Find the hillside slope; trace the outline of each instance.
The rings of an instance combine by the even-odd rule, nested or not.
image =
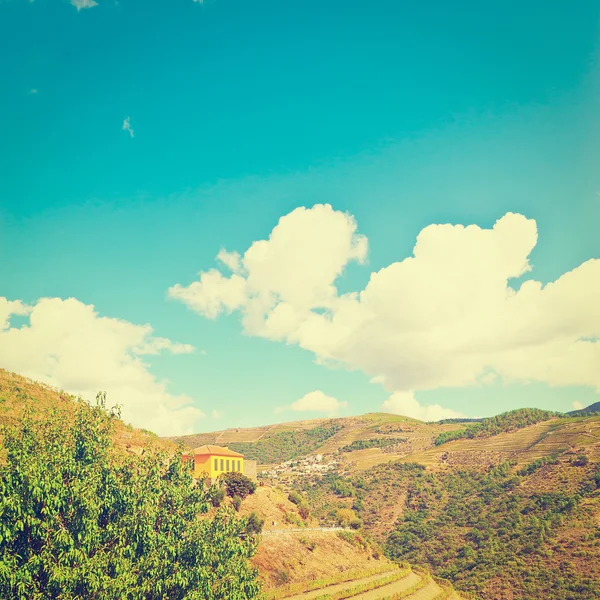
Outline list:
[[[286,492],[281,487],[259,486],[254,494],[246,498],[240,506],[240,517],[256,513],[265,523],[256,554],[250,561],[258,570],[267,598],[319,596],[336,593],[359,598],[378,598],[385,594],[402,590],[405,597],[411,600],[424,600],[426,593],[432,598],[453,593],[451,589],[439,587],[426,573],[408,568],[400,569],[397,564],[386,558],[378,545],[356,532],[335,530],[322,530],[317,519],[301,512],[300,507],[290,501]],[[52,415],[58,414],[60,422],[72,422],[80,405],[77,399],[61,391],[0,369],[0,425],[14,423],[27,414],[34,420],[43,421]],[[162,440],[152,433],[130,427],[116,420],[113,440],[116,449],[139,453],[145,448],[154,447],[175,450],[175,444],[169,440]],[[274,434],[328,428],[325,421],[304,422],[298,427],[289,425],[280,427]],[[201,518],[208,519],[215,516],[215,507]],[[265,432],[254,431],[255,440]],[[320,445],[331,436],[317,440]],[[334,427],[334,433],[340,432],[341,427]]]
[[[53,412],[59,413],[64,420],[71,421],[74,415],[78,400],[73,396],[67,393],[0,368],[0,425],[18,420],[28,411],[34,419],[41,419]],[[143,448],[151,446],[174,450],[175,444],[164,438],[160,438],[152,432],[135,428],[120,421],[116,424],[115,441],[118,445],[132,452],[141,452]],[[107,398],[109,407],[111,398]]]
[[[376,413],[358,417],[291,423],[268,428],[252,441],[253,432],[235,431],[236,440],[244,440],[246,450],[284,459],[283,464],[263,464],[261,476],[265,482],[295,488],[306,496],[313,516],[324,526],[338,526],[341,513],[363,523],[361,535],[375,538],[393,559],[427,566],[434,574],[453,582],[457,588],[484,600],[539,598],[595,600],[600,594],[600,416],[572,416],[533,410],[523,410],[473,422],[426,423],[393,415]],[[326,440],[310,435],[311,430],[328,430]]]

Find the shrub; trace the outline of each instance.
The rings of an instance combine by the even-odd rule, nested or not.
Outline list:
[[[262,518],[255,512],[251,512],[247,519],[246,526],[247,531],[251,533],[257,534],[261,533],[264,525],[264,518]]]
[[[356,515],[353,510],[346,508],[342,508],[337,511],[337,519],[340,526],[345,527],[349,527],[350,523],[356,520]]]
[[[314,540],[310,539],[310,540],[304,537],[300,537],[299,540],[308,550],[312,552],[316,547],[316,543]]]
[[[243,499],[239,496],[237,495],[233,497],[233,501],[232,502],[236,512],[239,512],[241,506],[242,500]]]
[[[294,490],[293,490],[289,493],[288,497],[289,501],[297,505],[298,505],[303,501],[303,497],[302,496],[298,491]]]
[[[581,454],[572,460],[572,464],[575,466],[585,466],[589,463],[589,459],[585,454]]]
[[[227,495],[231,497],[238,496],[243,500],[249,495],[254,493],[256,489],[256,484],[248,477],[238,472],[229,472],[221,475],[220,480],[225,488]]]
[[[298,506],[298,513],[303,520],[305,520],[309,518],[310,512],[308,505],[304,504],[302,504]]]

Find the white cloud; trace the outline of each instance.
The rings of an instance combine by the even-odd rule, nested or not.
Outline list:
[[[229,312],[243,307],[246,300],[246,279],[234,273],[229,279],[213,268],[212,270],[200,274],[200,281],[193,283],[186,287],[176,285],[170,288],[168,292],[169,296],[183,302],[191,308],[209,318],[215,318],[222,312]]]
[[[422,405],[416,400],[413,392],[395,392],[382,404],[381,409],[385,412],[401,415],[424,421],[437,421],[442,419],[463,417],[464,415],[451,409],[445,408],[438,404]]]
[[[222,414],[221,412],[215,409],[214,408],[211,412],[211,417],[217,419],[221,418]]]
[[[222,248],[217,255],[216,259],[221,262],[226,266],[234,273],[238,273],[242,270],[240,253],[236,252],[229,252]]]
[[[316,390],[308,393],[288,406],[278,407],[274,410],[277,414],[289,410],[297,412],[318,412],[325,413],[329,416],[333,416],[337,414],[341,408],[347,406],[347,402],[340,401],[334,397],[330,396],[319,390]]]
[[[39,94],[38,93],[38,89],[34,88],[30,89],[29,93],[33,95]]]
[[[123,130],[129,133],[131,138],[135,137],[134,136],[134,131],[131,125],[131,119],[129,116],[125,118],[123,122],[122,129]]]
[[[75,299],[43,298],[31,307],[18,301],[12,302],[0,296],[0,365],[7,369],[44,382],[91,401],[99,390],[106,391],[109,404],[122,404],[122,416],[126,421],[162,434],[180,434],[193,431],[195,423],[203,414],[191,405],[191,398],[185,395],[173,395],[167,391],[165,383],[157,380],[149,371],[142,357],[163,352],[178,354],[194,351],[192,346],[174,343],[164,338],[152,336],[152,328],[148,325],[137,325],[117,319],[99,316],[93,306],[84,304]],[[10,327],[10,318],[15,315],[29,315],[29,323],[18,327]]]
[[[92,8],[98,5],[98,3],[93,0],[70,0],[72,5],[76,7],[78,12],[82,9],[87,9]]]
[[[584,408],[584,406],[582,402],[578,401],[573,401],[572,406],[573,409],[576,410],[580,410]]]
[[[174,285],[168,293],[199,313],[212,319],[223,312],[240,311],[246,334],[297,345],[314,353],[318,363],[343,365],[350,369],[359,369],[394,393],[486,384],[496,379],[506,382],[544,382],[552,386],[584,385],[600,391],[600,260],[593,258],[545,285],[531,278],[515,289],[509,281],[531,271],[528,257],[537,242],[536,221],[509,212],[488,229],[473,225],[432,224],[424,228],[417,237],[412,255],[372,273],[364,290],[339,295],[334,284],[348,263],[366,261],[367,239],[358,233],[355,219],[324,204],[309,209],[300,207],[282,218],[266,240],[254,242],[240,258],[240,271],[227,277],[215,270],[200,273],[200,280],[186,286]]]

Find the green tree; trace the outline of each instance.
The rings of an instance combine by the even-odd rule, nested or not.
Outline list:
[[[149,600],[167,598],[171,600],[236,599],[256,598],[260,592],[255,570],[247,563],[257,547],[257,537],[249,532],[247,520],[237,519],[232,508],[221,508],[212,519],[206,515],[209,505],[205,486],[194,484],[189,467],[185,467],[180,453],[171,459],[164,453],[149,450],[139,456],[122,451],[111,442],[118,415],[105,410],[105,396],[100,396],[94,408],[79,400],[72,422],[67,422],[56,413],[41,422],[29,411],[19,423],[5,428],[3,432],[4,458],[0,467],[0,597],[6,600],[76,599],[107,600]]]
[[[256,484],[251,479],[239,472],[228,472],[220,475],[220,480],[224,486],[228,496],[233,497],[238,496],[243,500],[249,495],[254,493],[256,489]]]

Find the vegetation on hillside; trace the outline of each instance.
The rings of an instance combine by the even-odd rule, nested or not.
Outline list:
[[[596,402],[582,409],[573,410],[566,413],[570,416],[586,416],[600,414],[600,402]]]
[[[515,430],[544,421],[565,415],[561,413],[532,408],[525,408],[511,411],[470,424],[464,428],[442,433],[437,436],[435,440],[436,445],[440,445],[453,440],[479,438],[489,437],[501,433]]]
[[[445,424],[453,424],[472,423],[481,422],[485,419],[481,418],[461,418],[446,418],[435,422],[440,425]]]
[[[255,442],[239,442],[229,443],[228,447],[237,452],[243,453],[246,459],[256,460],[260,464],[272,464],[285,462],[311,452],[317,449],[342,428],[339,424],[333,423],[329,426],[319,426],[308,430],[286,431],[274,434]]]
[[[349,444],[340,448],[339,452],[349,452],[372,448],[384,448],[407,441],[406,438],[372,438],[370,439],[356,440]]]
[[[548,543],[564,520],[573,518],[582,499],[593,494],[598,486],[597,471],[591,471],[577,490],[562,489],[544,493],[527,493],[519,488],[523,477],[513,472],[510,464],[504,463],[484,474],[468,472],[444,474],[416,473],[409,486],[405,513],[387,540],[387,552],[390,557],[430,566],[435,574],[452,581],[458,588],[476,593],[479,597],[491,597],[491,586],[502,589],[501,597],[510,590],[518,598],[536,598],[551,597],[556,600],[566,600],[576,597],[581,600],[600,598],[600,582],[581,575],[566,561],[557,569],[546,561],[553,553]],[[600,544],[600,528],[593,533]]]
[[[257,539],[245,519],[238,519],[230,508],[222,507],[212,516],[198,517],[209,510],[207,491],[202,485],[194,485],[191,472],[178,454],[172,458],[158,451],[148,451],[140,456],[122,450],[113,443],[113,432],[119,417],[105,409],[104,398],[100,396],[98,406],[92,407],[82,401],[75,404],[72,422],[64,420],[62,413],[49,413],[46,419],[36,419],[29,413],[3,429],[3,459],[0,465],[0,597],[7,600],[76,599],[119,600],[123,598],[145,600],[164,598],[183,600],[257,598],[260,592],[257,573],[247,562],[257,548]]]
[[[506,462],[483,473],[464,470],[433,472],[416,463],[387,463],[348,477],[330,473],[313,482],[299,480],[296,485],[304,491],[314,515],[323,523],[334,524],[341,511],[351,507],[368,535],[376,535],[386,543],[386,553],[393,559],[426,566],[437,576],[451,581],[457,589],[470,592],[484,600],[509,597],[591,600],[600,597],[600,575],[591,565],[598,564],[600,557],[600,528],[596,513],[588,511],[600,501],[600,464],[581,460],[576,453],[572,459],[551,456],[542,458],[520,468]],[[558,486],[544,484],[552,476],[554,481],[568,482]],[[575,542],[573,527],[581,533],[581,541]]]

